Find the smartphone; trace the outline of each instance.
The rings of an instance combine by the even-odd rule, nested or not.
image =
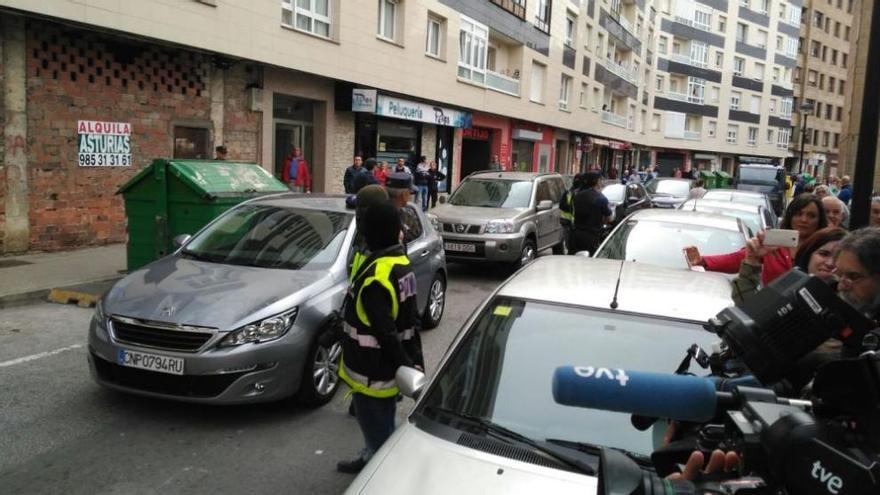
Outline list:
[[[700,254],[698,248],[694,246],[690,246],[682,249],[689,269],[696,271],[704,271],[704,269],[701,265],[697,264],[700,258]]]
[[[795,247],[798,245],[799,235],[798,231],[794,230],[778,229],[770,229],[765,231],[763,244],[767,246],[784,247]]]

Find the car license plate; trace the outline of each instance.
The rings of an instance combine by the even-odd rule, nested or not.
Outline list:
[[[476,253],[476,245],[470,244],[457,243],[449,242],[444,243],[445,250],[452,251],[456,251],[472,253]]]
[[[163,373],[179,375],[184,375],[184,359],[145,353],[123,349],[119,349],[117,357],[118,365]]]

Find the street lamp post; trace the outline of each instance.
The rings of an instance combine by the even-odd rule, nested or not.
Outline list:
[[[804,167],[804,155],[805,141],[807,129],[806,125],[808,117],[813,112],[813,106],[811,102],[805,101],[798,107],[802,118],[801,140],[800,144],[799,161],[798,174],[803,173]]]

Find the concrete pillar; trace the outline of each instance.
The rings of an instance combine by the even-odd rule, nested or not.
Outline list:
[[[3,158],[6,169],[5,228],[4,251],[8,253],[28,251],[29,245],[29,207],[27,145],[26,67],[25,24],[23,17],[3,16],[2,20],[3,52],[3,65],[5,112],[4,141],[6,145]]]
[[[211,110],[210,111],[213,124],[213,133],[214,147],[224,144],[225,94],[225,70],[212,65],[210,79]],[[209,154],[213,159],[214,153],[213,146]]]

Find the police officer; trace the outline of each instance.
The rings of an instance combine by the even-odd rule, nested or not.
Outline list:
[[[366,211],[371,205],[386,203],[390,200],[387,191],[379,185],[367,185],[360,189],[351,204],[355,211],[355,215],[357,231],[353,248],[354,252],[349,273],[349,280],[354,275],[367,257],[369,253],[364,234],[365,230],[364,219]]]
[[[560,223],[563,228],[564,243],[567,249],[571,247],[571,235],[574,224],[574,220],[573,201],[574,197],[583,185],[583,174],[579,173],[574,176],[570,190],[565,192],[559,203],[560,215]],[[575,252],[569,251],[570,255]]]
[[[417,320],[416,278],[399,238],[402,226],[396,208],[387,203],[371,205],[364,214],[364,236],[370,253],[353,277],[346,298],[344,316],[346,322],[339,376],[352,390],[357,419],[367,445],[355,460],[339,462],[336,469],[346,473],[358,473],[393,432],[398,391],[395,379],[396,370],[402,365],[424,369],[422,351],[415,327]]]
[[[404,239],[404,245],[414,240],[412,233],[417,232],[418,221],[417,214],[413,208],[407,206],[411,199],[413,194],[419,190],[413,185],[413,179],[411,174],[407,173],[396,172],[389,175],[386,181],[386,188],[391,202],[398,210],[403,225]]]
[[[584,187],[578,191],[573,200],[574,222],[574,230],[571,237],[570,252],[587,251],[595,254],[601,239],[601,235],[604,225],[611,221],[612,212],[607,199],[601,192],[600,175],[591,172],[584,175]]]

